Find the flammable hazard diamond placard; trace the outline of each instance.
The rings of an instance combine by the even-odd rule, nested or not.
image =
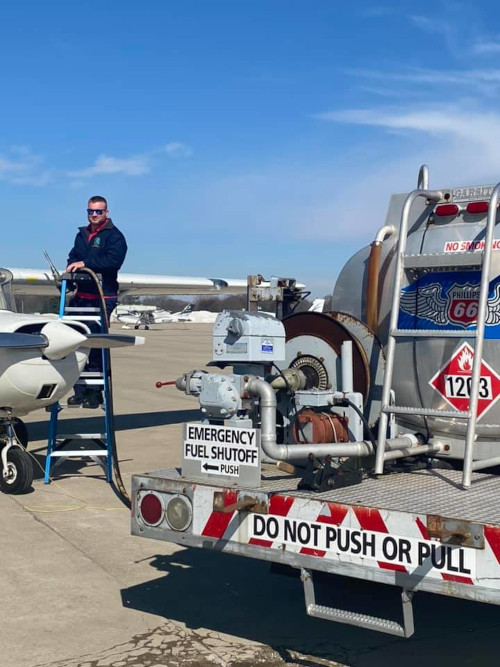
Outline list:
[[[471,378],[474,355],[474,350],[466,341],[455,351],[450,359],[434,376],[428,383],[454,408],[461,411],[468,411],[469,403],[471,387]],[[486,363],[482,360],[480,373],[477,418],[481,418],[500,397],[500,375]]]

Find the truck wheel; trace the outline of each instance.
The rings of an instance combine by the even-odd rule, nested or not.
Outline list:
[[[18,447],[11,447],[7,454],[7,471],[0,471],[0,490],[9,494],[18,494],[26,492],[31,486],[33,479],[33,467],[31,459],[27,452]]]

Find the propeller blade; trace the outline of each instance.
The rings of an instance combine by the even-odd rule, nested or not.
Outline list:
[[[11,332],[0,332],[0,348],[4,348],[19,349],[23,348],[27,349],[32,348],[44,348],[48,346],[48,342],[45,336],[38,334],[31,334]]]
[[[81,347],[87,347],[95,349],[124,347],[127,346],[141,345],[145,343],[145,338],[140,336],[133,336],[111,333],[113,334],[99,334],[87,334],[87,340],[81,343]]]

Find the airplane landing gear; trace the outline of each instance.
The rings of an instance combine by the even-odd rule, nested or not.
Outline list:
[[[12,494],[20,494],[25,492],[31,487],[33,479],[33,466],[31,458],[25,449],[23,445],[27,444],[27,431],[24,423],[20,420],[16,420],[15,422],[6,424],[6,432],[0,441],[1,452],[0,455],[1,460],[0,473],[0,490],[5,493]]]

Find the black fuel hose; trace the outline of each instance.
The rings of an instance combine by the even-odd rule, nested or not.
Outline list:
[[[359,408],[353,402],[345,397],[341,399],[340,403],[347,403],[357,413],[363,424],[365,432],[365,436],[367,436],[376,452],[377,445],[372,431],[367,420]]]
[[[111,364],[111,357],[109,349],[103,349],[106,358],[108,389],[108,404],[110,409],[107,415],[110,431],[109,435],[110,439],[109,445],[111,450],[113,472],[114,478],[112,481],[116,494],[127,508],[131,509],[131,500],[125,487],[120,470],[116,445],[114,415]],[[95,283],[99,296],[102,321],[102,328],[104,333],[109,333],[109,322],[104,295],[100,281],[96,273],[88,267],[82,267],[76,272],[83,272],[88,274]]]

